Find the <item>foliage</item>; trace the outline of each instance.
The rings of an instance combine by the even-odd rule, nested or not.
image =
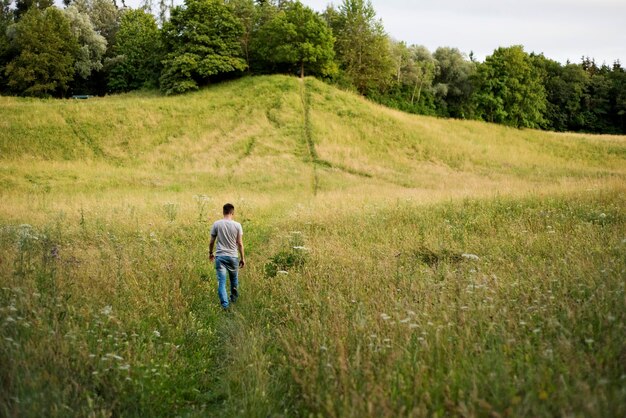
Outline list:
[[[212,76],[245,70],[246,66],[245,60],[241,56],[240,38],[243,30],[241,24],[233,14],[232,10],[220,0],[186,0],[185,6],[178,6],[171,11],[171,19],[163,26],[163,36],[165,47],[168,52],[163,63],[164,67],[161,77],[161,89],[168,94],[181,93],[197,89],[200,85],[207,84]]]
[[[110,71],[108,86],[113,91],[126,91],[144,88],[154,88],[158,86],[158,80],[160,69],[161,50],[159,32],[154,16],[142,10],[128,10],[123,14],[114,49],[116,56],[115,62]]]
[[[311,9],[303,5],[299,0],[292,3],[288,3],[261,29],[260,38],[259,54],[267,61],[280,65],[296,67],[301,77],[305,76],[305,67],[311,73],[325,76],[332,75],[335,71],[333,59],[334,54],[333,47],[334,40],[331,31],[323,20]]]
[[[474,115],[471,100],[473,89],[472,80],[475,70],[475,64],[467,60],[465,56],[456,48],[441,47],[434,52],[433,57],[437,64],[436,74],[433,81],[435,93],[438,101],[438,114],[445,116],[449,116],[463,118],[470,118]]]
[[[343,77],[361,93],[365,94],[371,90],[380,90],[387,87],[393,76],[394,71],[389,41],[381,21],[376,19],[376,13],[369,0],[344,0],[336,11],[331,5],[326,12],[327,19],[336,39],[335,46],[337,60]]]
[[[546,95],[539,71],[533,64],[531,57],[524,51],[522,46],[514,46],[506,48],[500,47],[478,67],[476,100],[477,104],[477,114],[484,120],[516,127],[539,127],[544,122],[543,113],[546,108]]]
[[[74,76],[74,68],[75,58],[79,50],[79,45],[71,30],[70,22],[62,11],[54,7],[49,7],[43,11],[33,8],[26,12],[19,21],[10,28],[14,48],[20,52],[6,67],[5,72],[9,80],[7,85],[15,92],[21,95],[40,96],[63,96]]]
[[[78,43],[79,47],[75,61],[75,73],[84,79],[86,79],[91,75],[92,71],[97,71],[103,68],[102,60],[107,48],[107,42],[105,38],[96,32],[92,23],[88,15],[79,11],[75,6],[69,6],[64,12],[70,23],[71,30]]]
[[[115,4],[113,0],[73,0],[72,5],[78,8],[79,11],[88,15],[96,31],[106,39],[109,49],[113,47],[115,43],[115,36],[119,26],[120,17],[122,12]]]
[[[16,19],[20,20],[26,12],[32,8],[38,9],[42,11],[49,7],[53,6],[55,0],[15,0],[15,13]]]

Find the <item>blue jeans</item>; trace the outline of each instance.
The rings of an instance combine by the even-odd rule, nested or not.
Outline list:
[[[232,302],[236,302],[238,295],[238,275],[239,261],[237,257],[225,256],[215,256],[215,265],[218,283],[218,294],[221,305],[226,309],[229,305],[229,300],[226,289],[226,275],[227,271],[230,281],[230,293],[231,291],[230,300]]]

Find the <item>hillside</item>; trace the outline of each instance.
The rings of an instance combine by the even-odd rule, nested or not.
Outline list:
[[[298,79],[279,76],[249,78],[221,85],[189,95],[174,97],[125,95],[79,101],[43,101],[1,97],[0,102],[2,117],[0,131],[1,186],[3,192],[37,190],[62,190],[73,191],[150,188],[177,190],[235,185],[241,190],[274,189],[328,192],[348,187],[383,187],[401,192],[406,189],[436,191],[515,190],[546,186],[565,186],[582,178],[606,181],[624,180],[625,137],[572,135],[513,129],[471,121],[446,120],[408,115],[381,107],[312,79],[307,79],[304,92]]]
[[[564,134],[512,129],[483,123],[414,116],[387,109],[313,79],[273,76],[241,79],[179,97],[133,94],[77,101],[0,98],[0,415],[5,416],[367,417],[486,416],[626,416],[624,365],[626,238],[626,137]],[[240,274],[240,299],[229,312],[222,312],[215,292],[215,273],[207,258],[208,231],[226,201],[232,202],[244,230],[247,264]]]

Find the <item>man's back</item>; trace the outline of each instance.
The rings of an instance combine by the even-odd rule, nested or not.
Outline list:
[[[215,254],[217,256],[223,256],[238,257],[237,237],[243,235],[243,232],[241,224],[233,220],[223,219],[215,222],[211,229],[211,236],[217,238],[217,246]]]

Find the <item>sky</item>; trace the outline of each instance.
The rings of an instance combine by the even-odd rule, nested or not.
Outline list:
[[[543,53],[547,57],[563,63],[567,61],[578,63],[583,55],[594,58],[598,64],[611,64],[618,59],[626,66],[626,0],[371,0],[378,17],[382,19],[386,30],[394,39],[411,44],[423,45],[432,51],[441,46],[455,47],[467,54],[473,52],[476,59],[482,61],[499,46],[523,45],[527,52]],[[342,0],[300,0],[305,4],[318,11],[323,11],[329,3],[340,4]],[[128,5],[136,6],[141,0],[127,0]],[[175,4],[181,4],[183,0],[174,0]]]
[[[604,62],[611,64],[618,59],[626,65],[626,0],[382,0],[371,0],[376,13],[383,21],[386,31],[395,39],[412,44],[424,45],[432,51],[441,46],[456,47],[468,55],[472,50],[475,58],[481,61],[500,46],[523,45],[527,52],[543,53],[547,57],[563,63],[568,60],[578,63],[582,56],[591,56],[599,64]],[[318,11],[324,10],[330,0],[300,0],[305,4]],[[338,5],[342,2],[335,0],[333,4]]]

